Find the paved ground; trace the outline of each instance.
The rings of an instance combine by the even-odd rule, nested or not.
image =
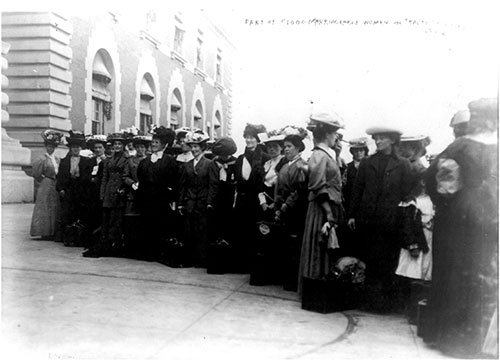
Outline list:
[[[324,315],[302,310],[297,295],[275,286],[257,287],[248,285],[248,275],[207,275],[203,269],[172,269],[157,263],[114,258],[89,259],[81,257],[81,248],[68,248],[59,243],[31,240],[29,236],[29,227],[33,205],[29,204],[2,205],[2,352],[11,351],[10,356],[45,359],[107,358],[174,359],[305,359],[444,358],[438,352],[428,349],[415,334],[415,330],[402,316],[390,315],[384,316],[355,311]]]

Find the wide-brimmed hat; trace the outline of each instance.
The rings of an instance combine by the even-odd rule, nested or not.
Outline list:
[[[180,138],[185,137],[188,132],[192,131],[193,130],[189,127],[180,127],[182,128],[175,129],[176,138],[179,140]]]
[[[457,112],[456,112],[452,118],[450,122],[450,127],[453,127],[459,124],[461,124],[468,123],[470,119],[470,114],[469,110],[461,110]]]
[[[283,134],[280,134],[276,135],[269,136],[265,139],[260,141],[266,145],[266,146],[272,143],[277,143],[281,145],[283,145],[284,139],[285,139],[285,135]]]
[[[386,125],[379,125],[377,126],[373,126],[366,129],[366,133],[369,135],[382,134],[396,134],[400,136],[404,133],[398,128],[394,126]]]
[[[143,135],[143,132],[138,129],[137,127],[133,126],[126,128],[119,131],[124,135],[126,141],[129,142],[136,136],[141,135]]]
[[[355,138],[348,141],[350,150],[351,149],[360,149],[367,148],[368,146],[368,138],[362,137],[359,138]]]
[[[205,132],[200,130],[200,131],[191,132],[187,133],[185,141],[185,143],[190,144],[200,144],[204,142],[207,142],[210,138],[210,136]]]
[[[257,139],[258,142],[260,142],[262,138],[266,137],[263,135],[266,134],[266,128],[264,125],[260,124],[253,124],[247,123],[243,133],[243,137],[251,136]]]
[[[106,147],[107,142],[107,138],[105,135],[99,134],[97,135],[88,135],[86,138],[86,144],[89,149],[93,148],[94,145],[99,143]]]
[[[75,145],[79,145],[77,146],[83,147],[86,143],[85,137],[83,133],[76,131],[70,130],[69,132],[69,136],[65,136],[66,140],[68,146]]]
[[[319,126],[328,126],[339,129],[340,128],[344,128],[343,119],[337,113],[331,112],[333,113],[316,113],[310,116],[310,121],[308,125],[308,129],[311,130]]]
[[[429,145],[431,142],[430,137],[425,135],[404,135],[402,136],[401,136],[400,140],[402,143],[407,142],[421,142],[425,147]]]
[[[132,143],[135,145],[143,144],[146,148],[147,147],[149,146],[152,140],[152,137],[150,136],[141,135],[137,135],[132,138]]]
[[[49,129],[42,131],[41,135],[43,139],[45,144],[51,144],[55,146],[56,146],[60,145],[63,138],[63,134],[59,132]]]
[[[212,147],[212,152],[214,155],[223,156],[228,156],[233,154],[237,151],[237,147],[236,144],[232,138],[228,137],[222,137],[216,141]]]
[[[115,132],[117,133],[112,133],[108,134],[107,139],[108,142],[112,142],[117,141],[125,142],[126,140],[126,135],[121,132]]]

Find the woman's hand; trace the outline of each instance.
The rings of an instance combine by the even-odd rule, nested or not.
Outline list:
[[[347,223],[349,228],[353,231],[356,229],[355,224],[355,220],[354,218],[350,218],[348,221],[348,223]]]
[[[64,198],[65,194],[65,192],[66,191],[63,190],[59,191],[59,194],[61,198]]]
[[[262,203],[264,204],[261,204],[261,207],[264,212],[268,210],[269,208],[269,207],[266,203]]]
[[[408,247],[408,248],[410,255],[413,258],[418,258],[420,254],[421,251],[417,244],[413,244]]]
[[[321,229],[321,231],[323,235],[328,236],[332,227],[334,228],[338,227],[337,226],[334,221],[328,221],[326,222],[325,222]]]

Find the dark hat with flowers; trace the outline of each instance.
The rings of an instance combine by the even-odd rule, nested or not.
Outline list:
[[[81,147],[83,147],[86,143],[85,135],[81,132],[70,130],[69,132],[69,136],[65,136],[68,146],[77,145]]]
[[[176,134],[174,130],[164,127],[166,126],[161,126],[153,125],[152,129],[150,131],[151,134],[153,139],[155,138],[159,139],[162,144],[166,144],[169,145],[173,144],[173,142],[176,136]]]

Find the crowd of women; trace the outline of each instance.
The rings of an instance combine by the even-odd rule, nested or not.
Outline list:
[[[262,221],[280,226],[284,253],[275,259],[286,258],[293,265],[282,271],[282,279],[295,279],[295,290],[302,294],[304,279],[327,279],[335,273],[337,260],[344,256],[354,257],[366,266],[363,309],[379,312],[395,312],[408,307],[410,280],[419,280],[430,286],[422,332],[425,341],[446,353],[459,357],[498,356],[497,321],[498,253],[498,151],[497,146],[498,100],[489,98],[470,102],[468,110],[458,112],[452,119],[456,140],[431,160],[428,170],[422,162],[430,137],[405,135],[397,128],[381,125],[365,130],[375,143],[376,153],[369,155],[368,138],[352,139],[348,142],[353,161],[346,165],[340,156],[343,139],[338,131],[344,127],[343,119],[334,113],[312,114],[306,129],[290,126],[268,133],[263,125],[247,124],[243,134],[246,144],[245,152],[236,158],[236,143],[228,136],[214,142],[200,129],[153,127],[150,136],[141,135],[132,129],[106,136],[88,136],[73,131],[65,138],[70,151],[61,161],[53,152],[63,139],[62,134],[48,130],[42,134],[47,152],[33,165],[33,173],[39,184],[31,229],[32,235],[86,247],[83,257],[123,256],[159,262],[178,267],[206,267],[212,260],[211,248],[226,248],[224,272],[250,272]],[[303,159],[304,139],[312,134],[313,147],[309,160]],[[92,150],[92,157],[83,156],[84,148]]]

